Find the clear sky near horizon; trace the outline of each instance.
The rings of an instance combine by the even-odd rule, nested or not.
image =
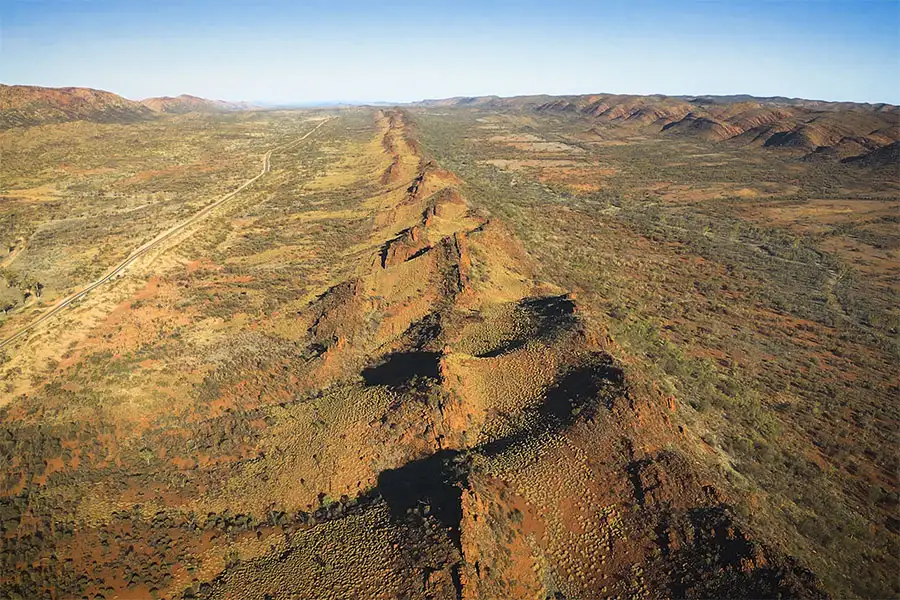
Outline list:
[[[275,103],[310,103],[328,101],[405,101],[453,96],[592,93],[736,94],[777,95],[818,99],[900,103],[900,0],[633,0],[607,3],[599,0],[431,1],[129,0],[4,0],[0,8],[0,79],[3,83],[100,88],[132,98],[188,93],[205,97]]]

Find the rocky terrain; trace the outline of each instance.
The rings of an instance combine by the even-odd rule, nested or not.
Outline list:
[[[16,598],[767,598],[886,597],[897,593],[896,393],[898,182],[892,177],[897,111],[891,107],[825,107],[778,101],[594,96],[556,99],[456,99],[400,108],[176,114],[195,100],[152,102],[157,119],[16,126],[0,133],[5,159],[0,221],[3,282],[21,296],[0,318],[3,341],[146,244],[260,173],[253,182],[44,325],[4,346],[0,360],[0,595]]]

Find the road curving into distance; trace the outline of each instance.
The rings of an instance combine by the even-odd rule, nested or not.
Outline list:
[[[97,288],[110,281],[123,272],[132,264],[151,251],[158,248],[177,234],[204,218],[221,205],[231,199],[270,171],[271,154],[284,150],[304,140],[314,133],[332,117],[324,119],[310,131],[297,139],[267,151],[263,156],[263,166],[259,173],[246,181],[237,188],[183,221],[177,224],[135,250],[125,259],[105,275],[58,302],[52,309],[10,336],[0,341],[0,350],[11,344],[37,328],[63,310],[84,297]]]

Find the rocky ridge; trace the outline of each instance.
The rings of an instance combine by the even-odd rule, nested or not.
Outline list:
[[[351,570],[322,575],[308,591],[318,597],[341,597],[341,590],[377,595],[376,589],[400,589],[411,597],[452,598],[644,596],[649,597],[823,597],[812,574],[741,526],[729,507],[727,496],[681,447],[690,435],[672,420],[669,399],[626,376],[601,325],[579,311],[577,296],[537,279],[526,251],[504,224],[466,202],[463,182],[421,154],[406,114],[388,110],[381,115],[383,148],[390,160],[380,180],[397,192],[385,195],[373,224],[372,240],[382,240],[352,278],[332,287],[314,302],[306,316],[311,358],[298,376],[333,393],[361,378],[366,394],[350,401],[372,407],[373,398],[386,398],[384,412],[367,423],[349,424],[341,440],[327,440],[317,459],[343,466],[309,487],[308,495],[341,499],[312,521],[302,517],[302,532],[348,527],[364,515],[383,514],[416,550],[390,572],[423,573],[404,582],[367,580],[374,588],[356,588],[349,582],[363,580],[362,559]],[[301,568],[303,542],[293,550],[280,550],[245,566],[221,572],[205,596],[228,597],[248,588],[261,598]],[[346,560],[331,554],[342,551],[315,546],[324,565]],[[302,470],[285,463],[284,477]],[[267,476],[282,478],[280,469]]]

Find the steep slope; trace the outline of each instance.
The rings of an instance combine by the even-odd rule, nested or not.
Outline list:
[[[250,105],[243,103],[237,103],[218,100],[212,100],[185,94],[174,97],[154,97],[141,100],[140,103],[157,113],[183,114],[193,112],[224,112],[250,109]]]
[[[73,87],[61,88],[50,88],[35,86],[7,85],[0,84],[0,129],[79,120],[83,120],[107,123],[112,122],[130,122],[150,117],[154,113],[150,108],[112,93],[95,89]]]

